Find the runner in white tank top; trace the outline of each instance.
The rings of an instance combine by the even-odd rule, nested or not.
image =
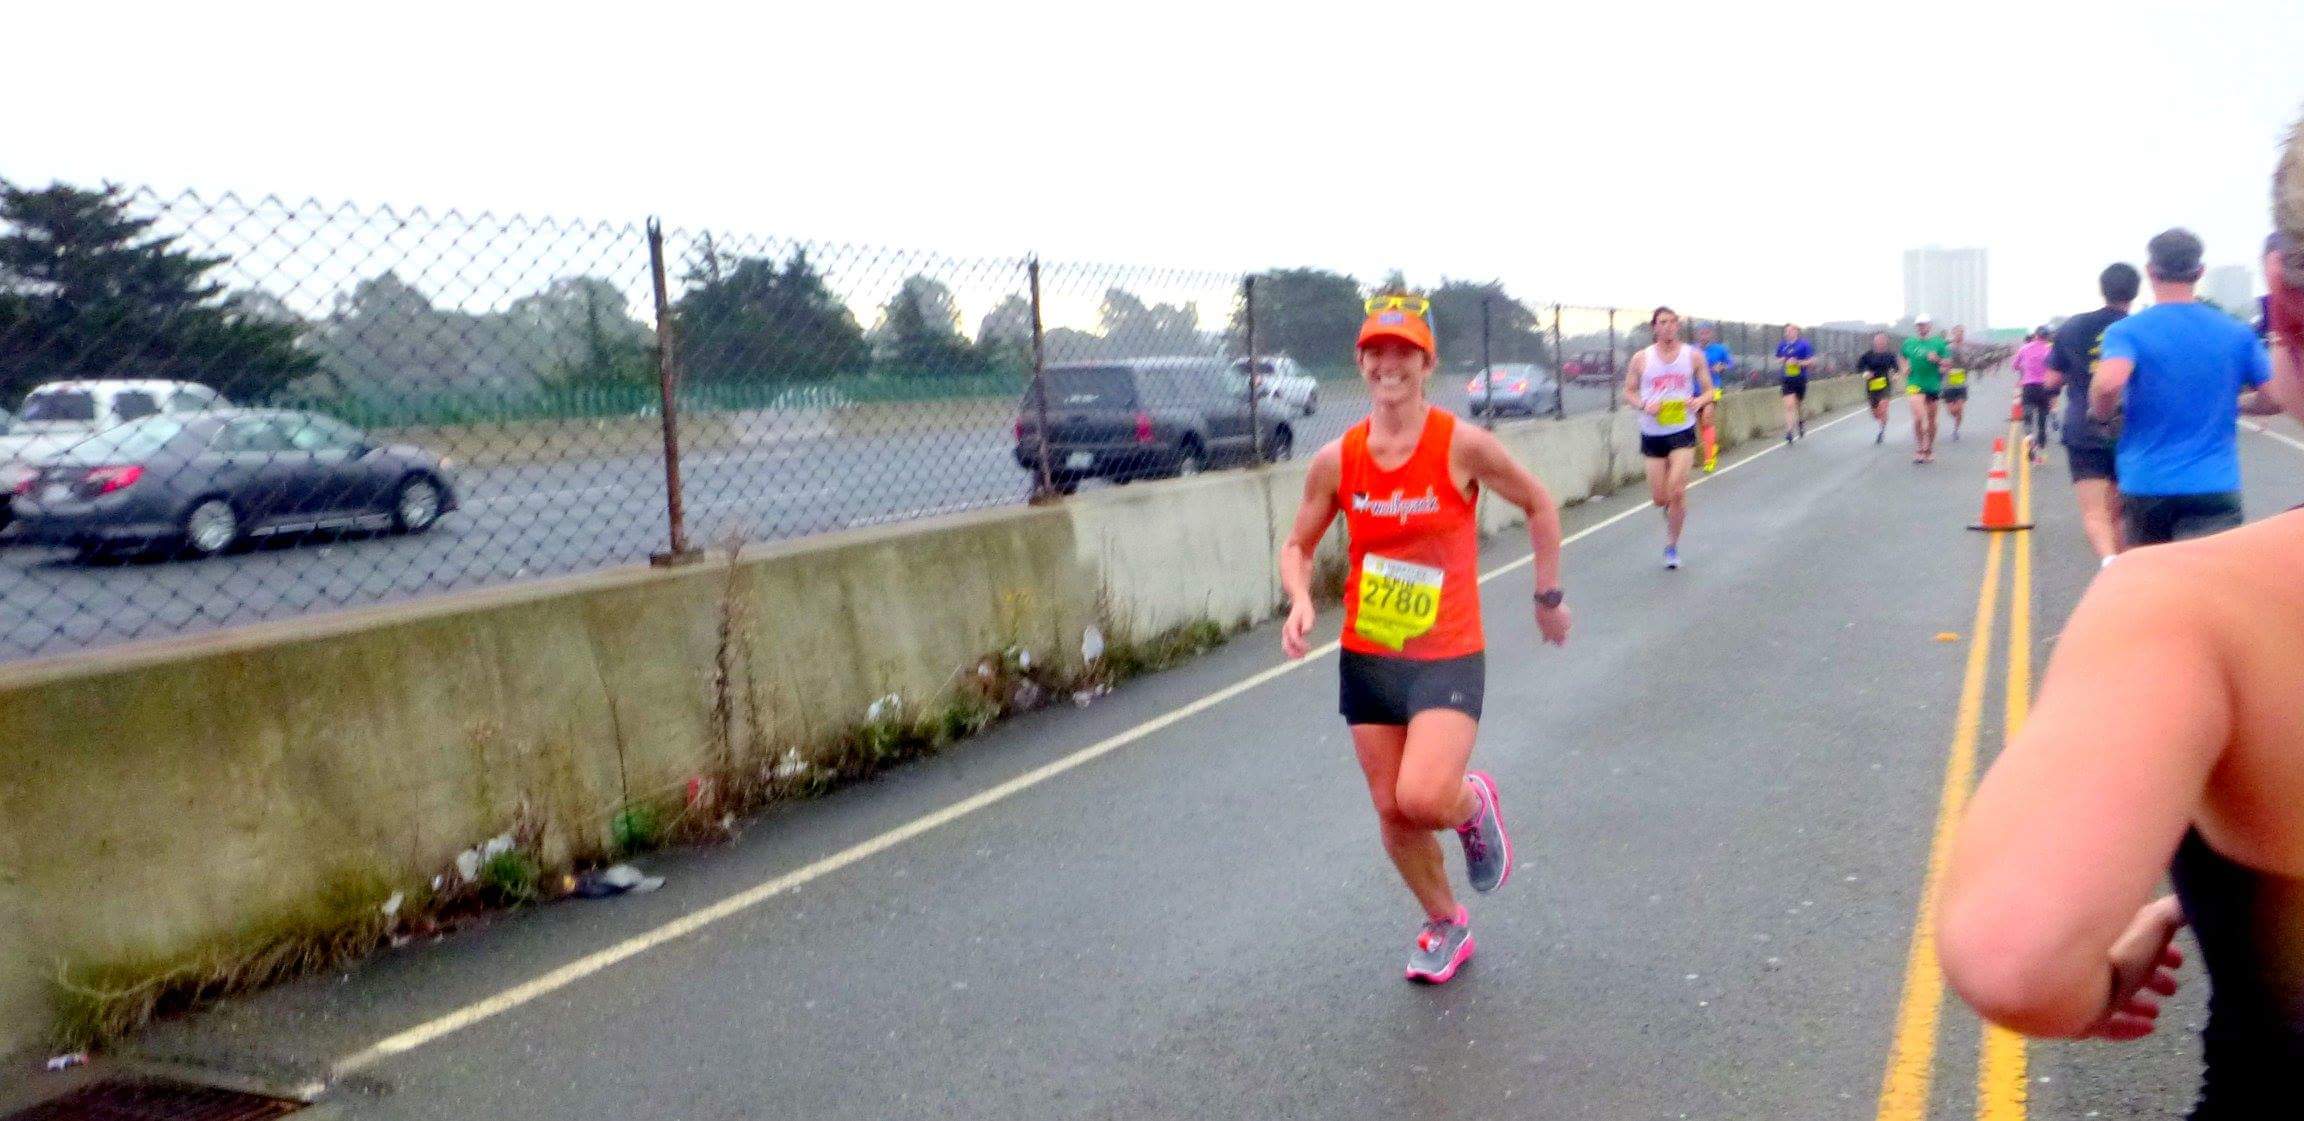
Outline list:
[[[1695,402],[1710,397],[1712,384],[1706,359],[1698,349],[1680,342],[1680,319],[1669,307],[1659,307],[1651,317],[1651,332],[1657,342],[1637,352],[1630,361],[1623,386],[1623,399],[1641,414],[1638,419],[1641,444],[1652,500],[1664,515],[1667,533],[1664,561],[1667,570],[1681,566],[1677,547],[1686,518],[1685,496],[1694,456],[1696,417]]]
[[[1666,359],[1656,345],[1641,350],[1639,397],[1645,406],[1658,406],[1638,417],[1642,435],[1663,436],[1694,428],[1695,368],[1699,358],[1696,349],[1682,344],[1672,358]]]

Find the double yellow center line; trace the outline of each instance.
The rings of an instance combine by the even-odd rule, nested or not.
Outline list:
[[[1951,750],[1947,763],[1919,910],[1908,955],[1904,986],[1877,1114],[1878,1121],[1926,1121],[1945,991],[1934,941],[1942,877],[1956,828],[1975,780],[1976,756],[2006,554],[2013,538],[2014,572],[2011,584],[2003,743],[2012,742],[2026,718],[2031,684],[2031,534],[2023,531],[1990,534]],[[2026,1050],[2021,1036],[1985,1024],[1978,1067],[1976,1117],[1981,1121],[2022,1121],[2026,1116]],[[2008,445],[2019,460],[2018,524],[2031,523],[2031,464],[2016,426],[2011,424]]]

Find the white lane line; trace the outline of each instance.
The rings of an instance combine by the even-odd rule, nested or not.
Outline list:
[[[842,869],[1048,781],[1337,652],[1341,643],[1331,642],[1312,650],[1302,659],[1277,665],[971,796],[618,943],[586,955],[538,977],[388,1037],[333,1063],[332,1077],[340,1079],[501,1014]],[[1563,548],[1655,506],[1642,502],[1564,538]],[[1694,486],[1719,478],[1785,446],[1772,442],[1770,446],[1692,482]],[[1478,580],[1483,585],[1532,562],[1526,556],[1484,573]],[[1816,432],[1868,411],[1856,411],[1815,427]]]
[[[2304,451],[2304,441],[2280,432],[2275,431],[2265,424],[2244,420],[2241,424],[2243,428],[2287,445],[2299,451]]]

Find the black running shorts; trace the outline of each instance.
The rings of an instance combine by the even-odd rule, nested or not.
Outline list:
[[[2116,484],[2118,480],[2115,449],[2111,447],[2075,447],[2068,446],[2067,450],[2072,480],[2076,483],[2093,480],[2101,480]]]
[[[1804,402],[1808,388],[1808,381],[1806,375],[1798,377],[1787,377],[1783,379],[1781,391],[1783,395],[1792,396]]]
[[[1695,448],[1696,434],[1693,428],[1663,435],[1652,435],[1644,434],[1639,438],[1642,457],[1659,459],[1666,458],[1675,450]]]
[[[1406,726],[1415,714],[1435,708],[1462,712],[1477,720],[1481,717],[1484,697],[1485,665],[1483,652],[1449,659],[1422,660],[1369,654],[1345,649],[1340,654],[1340,711],[1348,724]]]
[[[2243,524],[2243,508],[2239,492],[2156,496],[2126,494],[2122,496],[2122,512],[2127,543],[2131,545],[2152,545],[2199,538],[2237,528]]]

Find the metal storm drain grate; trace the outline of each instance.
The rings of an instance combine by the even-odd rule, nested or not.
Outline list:
[[[161,1081],[99,1081],[62,1097],[9,1115],[0,1121],[253,1121],[281,1117],[305,1108],[306,1103],[232,1091]]]

